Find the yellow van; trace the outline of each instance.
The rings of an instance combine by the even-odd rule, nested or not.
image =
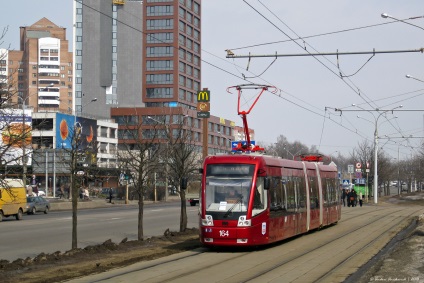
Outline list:
[[[26,195],[26,190],[23,185],[23,181],[20,179],[0,179],[0,223],[4,217],[15,216],[17,220],[21,220],[23,216],[27,209],[26,206],[27,202]]]

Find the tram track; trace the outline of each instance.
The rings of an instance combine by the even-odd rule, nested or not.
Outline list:
[[[362,208],[344,209],[342,218],[337,225],[315,231],[277,243],[255,249],[231,249],[225,248],[214,250],[202,248],[153,261],[140,263],[108,275],[102,279],[86,278],[90,280],[79,282],[117,282],[142,281],[147,283],[162,282],[252,282],[343,282],[346,278],[369,260],[390,241],[393,236],[402,229],[402,224],[414,215],[418,215],[419,209],[404,207],[367,206]]]
[[[237,282],[249,282],[259,278],[272,271],[296,260],[298,260],[307,255],[313,252],[321,249],[325,249],[335,241],[344,239],[347,236],[353,233],[358,231],[358,229],[364,229],[368,227],[376,222],[388,217],[389,216],[395,214],[401,210],[401,209],[394,211],[389,214],[384,215],[377,218],[373,218],[369,222],[364,224],[360,227],[355,227],[333,238],[329,239],[325,242],[321,243],[319,247],[311,248],[304,251],[300,254],[290,257],[286,258],[280,262],[276,263],[269,267],[248,278],[243,278],[243,280]],[[313,231],[314,234],[321,232],[319,231]],[[369,212],[365,214],[367,215],[371,214],[374,212]],[[330,227],[324,229],[330,229]],[[392,226],[399,225],[396,224]],[[227,281],[232,282],[234,281]],[[228,282],[224,281],[222,282]],[[326,281],[321,281],[324,282]]]
[[[266,274],[289,263],[299,259],[306,255],[319,249],[324,249],[329,245],[335,241],[340,240],[351,234],[359,229],[365,229],[369,226],[401,211],[401,209],[381,214],[385,209],[383,208],[378,211],[369,211],[361,215],[367,219],[367,223],[362,224],[360,227],[356,226],[335,237],[328,239],[318,247],[311,248],[300,254],[290,257],[285,257],[284,260],[264,268],[260,266],[258,272],[254,274],[250,273],[251,276],[244,275],[244,272],[218,282],[249,282],[260,278]],[[241,252],[237,249],[234,249],[235,253],[231,253],[225,252],[225,249],[217,249],[222,252],[218,252],[212,253],[207,250],[204,252],[209,256],[212,254],[221,256],[219,261],[211,260],[208,264],[201,265],[201,270],[212,269],[218,264],[223,267],[234,260],[241,262],[252,256],[252,251]],[[177,282],[187,276],[191,277],[199,271],[190,268],[184,272],[176,272],[174,276],[167,277],[171,274],[168,273],[166,279],[162,277],[158,277],[151,281],[146,282]],[[300,236],[266,247],[253,251],[253,253],[266,253],[267,249],[274,248],[278,246],[282,247],[286,244],[304,236],[300,235]],[[311,231],[310,235],[319,235],[320,231]],[[357,221],[353,214],[352,219],[346,218],[346,221]],[[324,229],[331,229],[331,227],[327,227]],[[255,271],[251,269],[250,271]]]

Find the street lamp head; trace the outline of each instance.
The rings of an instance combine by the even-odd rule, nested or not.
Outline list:
[[[96,102],[97,100],[97,98],[94,98],[90,101],[92,102]]]
[[[411,75],[407,74],[404,76],[407,78],[412,78]]]
[[[383,18],[387,18],[391,16],[386,13],[382,13],[381,16]]]

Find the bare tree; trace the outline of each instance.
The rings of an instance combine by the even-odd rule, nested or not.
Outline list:
[[[190,181],[194,181],[196,177],[196,173],[200,167],[200,163],[202,157],[200,152],[196,150],[196,145],[189,129],[189,127],[185,126],[183,118],[177,122],[176,128],[169,128],[169,126],[167,131],[169,142],[168,150],[169,149],[167,162],[170,170],[169,174],[172,185],[176,188],[180,196],[181,207],[180,220],[180,232],[186,231],[187,227],[186,196],[187,183]]]
[[[156,130],[142,130],[142,120],[138,124],[128,123],[120,130],[120,139],[124,139],[126,142],[119,145],[118,158],[120,165],[120,169],[130,175],[129,182],[134,186],[134,192],[137,196],[138,200],[138,240],[143,240],[144,235],[143,230],[144,198],[146,193],[146,189],[150,178],[158,168],[158,163],[159,149],[156,138],[157,132]]]

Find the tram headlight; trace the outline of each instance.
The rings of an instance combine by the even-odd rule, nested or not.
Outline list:
[[[202,219],[202,226],[212,226],[214,225],[213,221],[213,217],[210,215],[206,215],[204,219]]]
[[[245,215],[243,215],[239,217],[238,222],[238,227],[246,227],[251,226],[251,221],[250,219],[248,220]]]

